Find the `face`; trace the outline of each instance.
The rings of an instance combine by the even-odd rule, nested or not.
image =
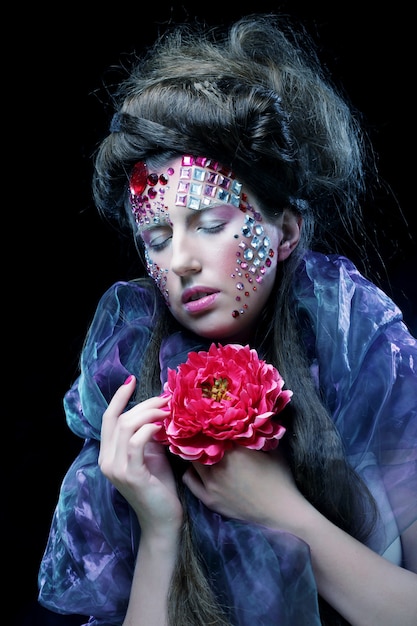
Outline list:
[[[173,315],[184,327],[203,337],[224,341],[242,343],[249,341],[274,284],[277,267],[279,246],[284,236],[280,222],[268,224],[257,209],[254,201],[232,174],[209,160],[181,157],[172,161],[160,172],[149,172],[143,163],[136,164],[130,183],[132,208],[145,249],[148,273],[155,280]]]

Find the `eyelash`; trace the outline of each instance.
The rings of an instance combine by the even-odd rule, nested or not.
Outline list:
[[[221,223],[211,227],[200,227],[200,229],[208,233],[209,234],[213,234],[219,232],[220,232],[224,229],[225,225],[225,223]]]
[[[152,243],[147,244],[147,247],[154,252],[157,252],[162,250],[166,247],[167,243],[170,238],[169,238],[158,244],[150,244]]]
[[[201,230],[209,234],[216,234],[224,229],[226,224],[222,222],[222,223],[216,225],[211,227],[205,227],[201,226],[196,229]],[[168,236],[163,242],[155,244],[150,243],[146,246],[155,253],[162,250],[168,245],[168,241],[172,238]]]

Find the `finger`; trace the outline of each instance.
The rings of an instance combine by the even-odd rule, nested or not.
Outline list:
[[[188,487],[195,497],[202,499],[205,491],[204,484],[201,478],[192,464],[186,470],[182,476],[182,480],[186,487]]]
[[[151,446],[159,446],[160,450],[165,448],[160,444],[156,444],[153,439],[154,434],[161,428],[161,426],[153,423],[146,423],[137,430],[136,430],[127,443],[127,455],[132,466],[137,465],[141,465],[145,463],[147,458],[157,453],[157,449]],[[121,451],[121,446],[117,446],[117,452]]]
[[[139,403],[128,410],[122,412],[117,418],[115,427],[131,435],[145,424],[155,422],[162,422],[167,415],[164,405],[166,404],[166,400],[158,397],[153,397]]]
[[[116,416],[120,415],[125,408],[134,390],[136,381],[135,377],[131,374],[126,380],[116,391],[111,399],[107,408],[104,414],[116,415]]]
[[[140,403],[129,410],[123,412],[118,416],[109,418],[110,426],[107,428],[105,421],[102,431],[101,459],[105,456],[115,464],[119,463],[124,464],[136,442],[142,445],[142,429],[146,426],[154,424],[155,429],[151,432],[159,432],[163,420],[166,416],[166,410],[162,407],[168,401],[164,398],[154,397]]]
[[[136,380],[134,376],[129,376],[126,380],[124,384],[119,387],[113,396],[108,406],[103,415],[101,430],[101,439],[104,444],[110,439],[114,431],[118,418],[125,408],[134,390]]]

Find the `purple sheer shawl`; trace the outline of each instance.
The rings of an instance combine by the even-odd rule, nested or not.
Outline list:
[[[383,521],[370,541],[371,547],[382,554],[417,517],[417,343],[403,324],[400,311],[387,296],[364,278],[348,260],[342,257],[307,253],[294,286],[294,294],[300,315],[306,320],[305,340],[312,364],[311,370],[316,383],[324,393],[344,442],[350,462],[365,480],[376,498]],[[141,357],[150,339],[155,310],[151,295],[138,284],[121,282],[112,286],[101,298],[83,350],[79,377],[65,396],[64,403],[68,424],[73,432],[85,439],[85,444],[64,478],[39,573],[39,602],[51,610],[64,614],[83,614],[91,617],[89,624],[96,626],[121,625],[126,611],[140,532],[136,518],[125,501],[101,473],[97,464],[101,418],[110,398],[129,373],[134,373],[140,382]],[[220,601],[230,609],[230,620],[236,626],[252,626],[255,622],[268,626],[314,626],[320,624],[316,589],[308,545],[291,534],[224,518],[206,508],[189,493],[189,505],[198,544],[210,571],[213,587]],[[190,350],[206,349],[197,337],[177,332],[164,343],[160,355],[163,380],[167,369],[184,360]]]

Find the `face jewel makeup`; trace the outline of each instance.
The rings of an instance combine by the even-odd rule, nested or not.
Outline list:
[[[150,172],[145,162],[137,162],[133,168],[129,183],[130,201],[134,219],[140,228],[165,222],[172,226],[169,216],[169,203],[195,211],[199,211],[220,204],[227,204],[235,207],[245,214],[241,235],[234,234],[234,239],[238,239],[235,270],[230,276],[236,280],[238,308],[231,313],[236,319],[247,310],[249,295],[257,292],[257,286],[261,284],[265,273],[271,265],[271,259],[274,254],[269,237],[265,234],[261,213],[255,210],[250,204],[240,182],[235,177],[233,172],[216,161],[208,158],[184,155],[170,162],[174,165],[167,168],[162,173]],[[164,269],[155,263],[146,249],[146,262],[148,274],[153,278],[168,304],[167,277],[168,269]]]
[[[137,224],[141,226],[152,222],[157,224],[161,219],[161,215],[165,213],[165,206],[164,199],[165,189],[169,182],[169,178],[174,172],[173,168],[169,167],[164,173],[158,175],[157,173],[149,173],[147,166],[144,162],[137,162],[133,168],[129,183],[130,201],[133,215]]]
[[[203,157],[183,156],[179,176],[179,181],[175,203],[178,206],[183,206],[197,211],[219,202],[232,205],[242,209],[246,209],[246,204],[242,196],[242,184],[236,180],[233,172],[213,160]]]
[[[242,191],[242,185],[235,177],[232,171],[213,160],[205,157],[196,157],[184,155],[181,159],[179,178],[175,200],[175,206],[183,206],[193,210],[199,210],[219,202],[232,205],[242,210],[246,210],[248,206]],[[170,166],[164,173],[149,172],[145,162],[137,162],[133,168],[129,183],[130,201],[135,221],[140,226],[151,223],[158,223],[167,210],[164,200],[165,192],[170,178],[174,173],[174,169]]]
[[[242,228],[242,234],[244,238],[239,244],[239,249],[236,255],[236,260],[237,266],[231,278],[237,278],[236,288],[247,298],[251,295],[249,290],[244,291],[245,287],[243,279],[247,281],[252,292],[257,292],[257,285],[252,283],[262,284],[263,277],[267,270],[271,265],[274,254],[269,237],[265,235],[263,226],[260,222],[261,216],[256,219],[250,215],[246,215],[244,224]],[[237,295],[236,300],[239,304],[240,308],[233,311],[232,316],[236,318],[243,314],[248,307],[247,303],[240,305],[242,299],[242,295]]]

